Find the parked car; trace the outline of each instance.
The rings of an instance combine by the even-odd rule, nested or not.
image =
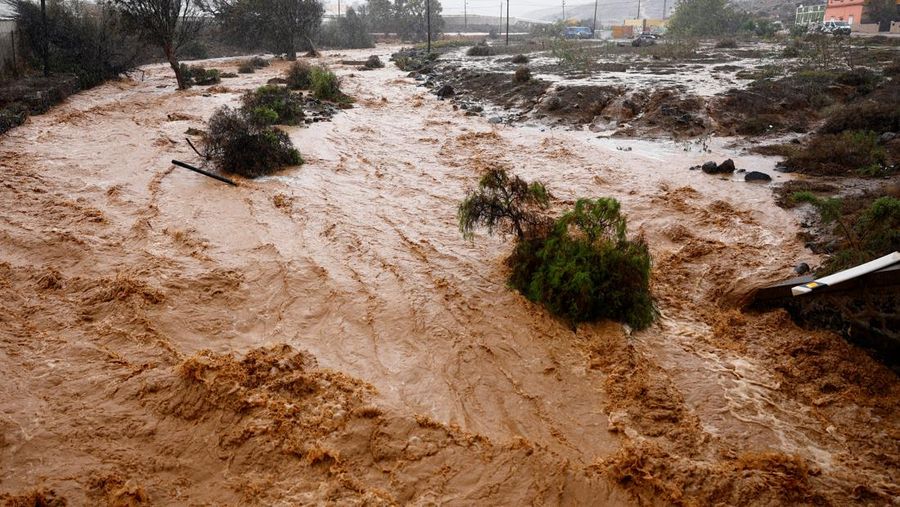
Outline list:
[[[846,21],[839,21],[832,20],[824,22],[818,30],[823,33],[835,35],[850,35],[852,30],[850,24]]]
[[[566,27],[563,34],[566,39],[589,39],[593,38],[593,32],[590,28],[586,27]]]
[[[644,32],[646,33],[642,33],[632,40],[632,46],[637,47],[655,45],[657,42],[658,36],[654,34]]]

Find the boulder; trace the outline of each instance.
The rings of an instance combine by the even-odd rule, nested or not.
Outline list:
[[[794,268],[795,273],[799,275],[803,275],[809,272],[810,268],[808,264],[804,262],[800,262],[802,263],[797,264]]]
[[[745,175],[744,180],[747,182],[768,182],[773,179],[768,174],[757,171],[750,171]]]
[[[721,163],[718,167],[717,173],[731,173],[735,172],[735,165],[732,159],[728,159]]]
[[[444,98],[454,96],[455,92],[454,88],[448,84],[444,84],[437,89],[435,93],[440,98]]]
[[[718,165],[712,161],[708,161],[701,166],[701,170],[705,173],[710,174],[714,174],[718,173]]]

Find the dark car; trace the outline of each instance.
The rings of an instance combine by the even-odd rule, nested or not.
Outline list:
[[[567,39],[589,39],[593,38],[593,33],[591,29],[587,27],[566,27],[564,31],[563,36]]]
[[[648,33],[643,33],[638,36],[632,40],[632,46],[637,47],[655,45],[657,42],[658,37],[654,34]]]

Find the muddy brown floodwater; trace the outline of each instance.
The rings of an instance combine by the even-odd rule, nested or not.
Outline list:
[[[326,54],[358,103],[329,122],[287,129],[307,164],[233,188],[171,166],[170,159],[195,160],[183,139],[188,127],[201,128],[214,109],[283,71],[284,62],[208,89],[176,92],[166,67],[148,66],[143,80],[112,83],[84,92],[0,138],[0,371],[0,501],[14,505],[65,499],[69,505],[284,505],[332,503],[489,505],[554,504],[890,504],[899,496],[900,425],[897,376],[833,334],[799,329],[782,312],[744,313],[737,305],[751,287],[788,276],[795,261],[812,259],[796,236],[797,217],[775,206],[769,188],[685,170],[709,154],[649,149],[620,150],[586,132],[493,126],[439,101],[393,67],[363,73],[335,62],[378,54],[384,59],[396,48]],[[506,287],[504,262],[511,242],[483,236],[465,242],[456,228],[456,204],[490,165],[502,165],[529,179],[542,178],[563,206],[579,197],[612,196],[622,201],[632,231],[645,234],[654,254],[653,288],[661,314],[658,324],[638,333],[609,322],[570,328]],[[230,70],[237,62],[219,61],[213,65]]]

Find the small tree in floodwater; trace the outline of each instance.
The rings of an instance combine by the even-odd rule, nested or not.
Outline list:
[[[531,300],[542,304],[553,313],[574,323],[608,318],[623,321],[637,329],[648,327],[657,315],[649,289],[651,259],[648,247],[642,238],[628,239],[626,219],[621,213],[620,204],[613,198],[579,199],[573,209],[554,221],[544,214],[549,204],[549,194],[541,182],[529,183],[516,176],[510,177],[503,169],[492,169],[481,180],[477,189],[469,194],[459,206],[458,215],[461,233],[467,238],[471,238],[476,227],[486,227],[489,232],[516,233],[516,247],[507,262],[511,269],[509,284]]]
[[[474,229],[478,227],[486,227],[490,235],[497,231],[505,234],[514,233],[519,241],[538,232],[549,221],[543,214],[549,203],[549,196],[544,185],[540,182],[529,183],[517,176],[510,177],[505,169],[495,168],[488,171],[482,178],[477,189],[469,194],[459,206],[458,215],[460,231],[468,240],[473,237]]]
[[[186,89],[190,86],[189,81],[178,61],[178,52],[181,47],[195,38],[202,26],[200,12],[193,0],[112,0],[121,11],[136,27],[144,39],[160,47],[175,74],[179,89]]]

